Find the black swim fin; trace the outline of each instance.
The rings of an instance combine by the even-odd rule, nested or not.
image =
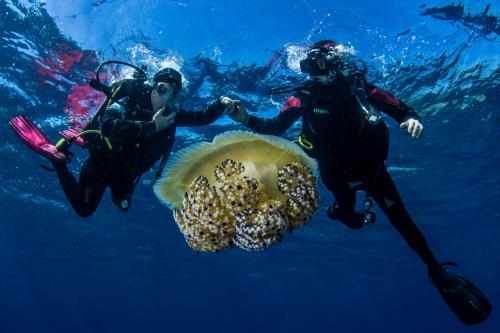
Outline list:
[[[462,277],[448,270],[446,266],[450,265],[457,266],[453,263],[443,263],[442,265],[429,269],[429,275],[433,283],[438,289],[441,295],[449,307],[464,324],[471,325],[477,324],[487,319],[493,307],[487,298],[474,284]]]

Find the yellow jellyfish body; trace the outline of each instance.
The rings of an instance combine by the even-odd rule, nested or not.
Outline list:
[[[228,247],[237,246],[247,250],[263,249],[281,240],[284,232],[307,223],[318,207],[319,191],[317,184],[317,163],[305,154],[299,146],[287,140],[274,136],[262,135],[241,131],[232,131],[216,136],[212,143],[203,142],[186,148],[178,152],[168,164],[162,177],[155,185],[155,193],[161,202],[174,210],[174,217],[188,244],[193,248],[200,251],[218,251]]]

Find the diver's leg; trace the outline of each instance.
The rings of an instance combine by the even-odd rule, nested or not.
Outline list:
[[[421,258],[429,267],[439,266],[438,262],[431,251],[423,235],[416,225],[413,221],[405,207],[394,183],[386,168],[385,164],[382,162],[372,171],[376,174],[369,183],[369,193],[385,213],[390,222],[403,237],[410,246]]]
[[[77,214],[82,217],[90,217],[98,207],[106,186],[103,178],[99,176],[89,158],[87,158],[81,167],[79,183],[75,178],[65,164],[60,163],[54,166],[61,185],[68,200]]]
[[[462,322],[468,325],[477,324],[487,319],[491,311],[492,306],[487,297],[471,282],[459,275],[452,272],[446,267],[453,263],[443,263],[441,266],[432,253],[424,237],[412,220],[405,208],[394,184],[383,163],[382,162],[380,170],[375,178],[371,188],[373,197],[383,210],[392,224],[402,235],[413,250],[418,253],[421,258],[428,265],[428,273],[432,282],[438,289],[441,295],[449,307]]]
[[[331,161],[319,161],[319,167],[323,183],[331,191],[337,201],[327,207],[327,213],[330,218],[338,220],[351,229],[360,229],[364,227],[364,219],[363,214],[354,213],[354,209],[356,198],[356,191],[352,189],[349,183],[349,171],[345,168]]]

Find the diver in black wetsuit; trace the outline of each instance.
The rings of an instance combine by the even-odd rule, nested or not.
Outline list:
[[[204,111],[195,112],[182,109],[175,109],[175,99],[182,86],[182,77],[180,73],[170,68],[164,68],[153,76],[154,85],[145,84],[144,79],[125,79],[114,86],[113,102],[122,102],[109,105],[99,121],[100,136],[86,142],[89,152],[89,156],[82,165],[78,182],[67,168],[66,163],[52,160],[60,182],[69,201],[77,214],[83,217],[88,217],[96,210],[106,187],[110,186],[113,202],[124,211],[129,209],[134,189],[141,175],[149,169],[161,158],[164,165],[172,147],[177,126],[198,126],[212,123],[222,114],[231,100],[224,96],[217,100]]]
[[[423,128],[415,111],[390,93],[367,82],[362,72],[356,70],[355,66],[342,61],[337,50],[337,44],[332,41],[320,41],[309,48],[308,57],[301,61],[301,70],[311,76],[302,86],[287,90],[295,92],[275,118],[265,119],[249,115],[241,103],[235,100],[237,106],[230,109],[229,117],[262,134],[282,135],[293,123],[302,117],[302,131],[297,141],[310,155],[318,160],[322,180],[338,201],[328,207],[328,214],[331,218],[339,220],[348,227],[356,229],[374,221],[374,213],[370,205],[371,199],[362,199],[362,203],[356,203],[360,192],[364,192],[378,204],[392,224],[427,265],[431,278],[455,313],[467,324],[483,321],[488,316],[491,306],[483,294],[470,291],[474,285],[463,283],[464,279],[449,271],[439,263],[431,251],[424,237],[411,218],[404,205],[384,162],[388,153],[388,130],[377,109],[381,110],[400,123],[400,127],[417,139],[421,137]],[[455,293],[454,287],[462,288],[462,294]],[[447,292],[453,295],[443,294]]]
[[[483,12],[475,15],[470,13],[465,14],[464,5],[462,2],[457,4],[454,3],[440,7],[435,7],[425,8],[420,15],[429,15],[437,19],[452,21],[461,21],[466,26],[482,34],[487,35],[494,33],[498,35],[500,34],[500,18],[494,15],[488,14],[491,4],[487,4]]]

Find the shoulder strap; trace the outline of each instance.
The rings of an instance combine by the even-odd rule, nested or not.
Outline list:
[[[357,71],[355,72],[354,72],[349,75],[349,79],[351,82],[351,93],[353,93],[353,95],[356,95],[356,90],[361,89],[365,90],[367,80],[363,72]]]
[[[85,130],[96,129],[101,118],[103,114],[107,109],[109,107],[115,102],[123,106],[123,104],[118,101],[121,98],[128,95],[131,90],[129,80],[124,80],[117,82],[109,87],[109,93],[106,94],[106,100],[102,103],[85,128]]]
[[[352,79],[351,88],[351,93],[355,98],[361,109],[364,113],[364,118],[371,124],[377,124],[381,119],[380,112],[376,108],[372,106],[368,98],[367,93],[365,89],[366,85],[366,78],[364,73],[358,71],[351,74]]]

